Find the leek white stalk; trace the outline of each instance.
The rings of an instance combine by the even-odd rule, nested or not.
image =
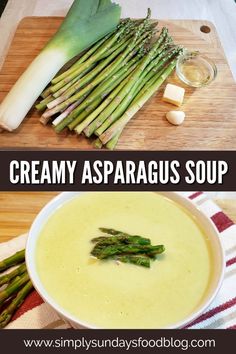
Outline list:
[[[12,131],[18,127],[31,108],[32,106],[51,79],[65,63],[65,56],[59,51],[44,51],[35,59],[13,87],[0,106],[0,125],[4,130]],[[43,67],[43,71],[39,69]]]
[[[67,62],[110,32],[117,26],[120,18],[120,7],[109,0],[75,0],[64,21],[58,31],[41,52],[26,70],[0,105],[0,128],[10,131],[17,129],[41,93],[57,73]]]

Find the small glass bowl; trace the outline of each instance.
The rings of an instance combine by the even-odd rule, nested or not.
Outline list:
[[[180,80],[181,80],[186,84],[192,87],[198,88],[203,87],[208,85],[216,78],[217,74],[217,70],[216,66],[212,60],[207,57],[200,54],[200,52],[187,52],[187,51],[181,55],[178,59],[176,67],[176,72]]]

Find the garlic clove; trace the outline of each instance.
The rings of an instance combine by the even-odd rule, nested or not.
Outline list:
[[[185,118],[185,113],[182,111],[171,111],[166,114],[166,119],[167,117],[168,122],[174,125],[180,125],[184,122]]]

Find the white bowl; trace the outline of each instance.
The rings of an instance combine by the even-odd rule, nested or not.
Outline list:
[[[98,328],[82,321],[78,318],[72,315],[57,304],[55,300],[48,294],[40,280],[36,269],[35,254],[37,241],[43,226],[50,217],[55,211],[57,209],[76,196],[81,196],[84,192],[64,192],[59,195],[50,202],[43,208],[34,221],[31,227],[26,247],[26,262],[28,271],[35,288],[43,299],[47,303],[64,319],[74,328]],[[197,208],[193,202],[185,198],[174,192],[162,192],[160,194],[174,201],[183,207],[195,217],[202,228],[208,236],[209,241],[211,245],[213,256],[213,274],[207,297],[203,301],[202,303],[195,312],[180,322],[176,323],[169,327],[171,329],[184,327],[194,320],[204,312],[214,299],[218,292],[222,283],[225,267],[225,263],[224,254],[220,240],[218,231],[212,221],[208,218]]]

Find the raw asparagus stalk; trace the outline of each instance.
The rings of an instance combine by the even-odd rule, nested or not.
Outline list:
[[[93,64],[86,70],[81,73],[72,80],[73,81],[68,82],[68,84],[65,84],[63,80],[54,85],[49,86],[45,91],[44,96],[48,96],[44,99],[46,102],[47,97],[52,94],[53,100],[61,95],[67,90],[81,78],[85,75],[96,66],[96,62],[95,64]],[[52,101],[50,99],[50,101],[48,103]]]
[[[142,70],[140,72],[138,67],[134,74],[135,75],[131,79],[119,94],[99,116],[91,125],[88,129],[90,135],[95,132],[97,136],[101,135],[113,122],[123,114],[128,107],[131,102],[133,98],[134,93],[139,85],[143,80],[143,76],[145,76],[146,72]],[[163,30],[162,34],[159,39],[158,42],[164,41],[164,45],[161,46],[160,49],[155,51],[155,55],[159,55],[166,47],[169,43],[169,39],[166,40],[166,31]],[[150,71],[153,66],[158,63],[160,58],[154,60],[154,64],[149,64],[146,69],[147,72]],[[141,62],[140,66],[143,64]]]
[[[92,112],[102,103],[104,97],[100,96],[94,100],[88,105],[84,108],[83,112],[81,112],[77,118],[76,117],[77,122],[85,121],[83,120]],[[73,130],[74,126],[68,125],[68,128],[71,130]]]
[[[7,269],[12,266],[16,265],[24,261],[25,259],[25,250],[23,250],[18,252],[17,252],[13,255],[1,261],[0,262],[0,270],[1,272]]]
[[[85,130],[86,136],[91,136],[96,129],[97,127],[101,125],[100,121],[105,121],[109,115],[111,110],[114,110],[119,100],[119,93],[117,98],[117,94],[116,97],[115,96],[112,102],[114,101],[114,105],[109,104],[91,124],[87,130]],[[73,121],[73,119],[72,119],[72,123],[69,125],[71,130],[72,129],[75,128],[79,123],[79,121],[77,119]],[[109,81],[111,82],[115,79],[112,77],[108,81],[103,83],[103,87],[109,85]],[[100,91],[103,91],[104,89],[102,87],[98,87],[97,91],[96,91],[92,94],[95,95]],[[81,130],[79,126],[78,129],[76,127],[76,132],[81,134]],[[70,118],[74,118],[75,112],[73,112]],[[133,61],[134,61],[138,60],[138,56],[137,58],[134,58]],[[121,71],[117,73],[120,74],[118,73],[123,72]],[[130,65],[131,61],[128,65]],[[121,83],[123,81],[122,79]],[[125,86],[124,84],[123,88]],[[133,73],[133,68],[132,71]]]
[[[169,64],[167,68],[163,69],[163,71],[161,75],[143,96],[133,105],[125,112],[123,116],[109,127],[100,137],[101,143],[105,144],[115,136],[117,132],[119,132],[132,118],[138,111],[152,96],[160,87],[167,78],[172,72],[174,69],[176,65],[176,59]]]
[[[107,142],[106,147],[106,148],[110,150],[114,150],[122,134],[124,128],[123,128],[119,130],[114,137]],[[151,75],[147,75],[144,79],[140,84],[134,95],[136,101],[137,92],[141,91],[140,92],[141,96],[143,93],[142,88],[145,84],[152,76],[155,72],[152,71],[152,72],[148,74],[152,74]],[[101,148],[103,145],[99,138],[97,138],[97,144],[100,144]],[[134,101],[133,100],[131,104],[133,104]],[[94,133],[94,128],[93,131]]]
[[[29,275],[26,273],[24,273],[19,279],[11,284],[6,288],[0,292],[0,306],[2,305],[4,301],[12,295],[16,293],[21,287],[29,281]]]
[[[139,80],[137,85],[134,85],[128,96],[125,99],[116,111],[116,116],[115,113],[104,122],[99,129],[96,130],[96,135],[100,136],[111,124],[116,119],[120,118],[121,114],[127,109],[130,104],[134,104],[138,99],[144,95],[144,92],[146,92],[153,82],[152,78],[155,76],[156,80],[158,77],[157,72],[172,58],[180,52],[180,47],[175,49],[167,52],[163,52],[161,56],[157,59],[152,62],[150,66],[153,70],[149,71],[147,75],[145,70],[143,77],[141,76],[140,80]],[[107,142],[106,147],[111,150],[115,148],[121,134],[122,134],[123,128],[118,131],[118,132],[111,140]],[[164,58],[161,61],[160,58]],[[159,77],[161,75],[161,71],[160,73]],[[143,91],[143,86],[145,88]]]
[[[53,94],[54,100],[57,98],[58,98],[73,86],[81,77],[80,75],[76,77],[74,78],[76,79],[74,79],[70,82],[68,84],[64,85],[64,82],[62,86],[62,87],[57,90],[59,91],[55,91],[55,88],[56,84],[54,87],[53,85],[51,90],[54,90],[52,96]]]
[[[120,41],[118,40],[117,44],[113,45],[110,49],[103,54],[103,56],[101,56],[100,60],[104,59],[110,55],[125,43],[133,37],[133,33],[128,32]]]
[[[32,291],[33,287],[33,285],[31,281],[28,281],[24,286],[17,294],[16,296],[11,302],[4,310],[0,315],[0,328],[4,328],[10,321],[13,315],[17,309],[21,306],[28,294]]]
[[[0,288],[3,285],[8,283],[17,276],[20,275],[22,275],[25,271],[26,273],[26,264],[24,263],[17,268],[11,272],[7,273],[0,277]]]
[[[119,53],[123,51],[126,46],[126,42],[122,47],[119,48],[108,57],[104,60],[85,76],[80,80],[76,80],[76,83],[72,85],[72,87],[65,91],[65,93],[53,101],[48,104],[48,108],[51,109],[57,106],[61,103],[65,101],[80,89],[93,80],[98,74],[102,72],[104,73],[103,69],[107,67],[116,57]],[[74,79],[72,79],[68,82],[70,82]],[[106,73],[104,76],[106,77]]]
[[[110,116],[106,118],[106,119],[101,125],[97,130],[96,128],[95,134],[98,136],[102,135],[104,131],[106,131],[112,123],[116,121],[126,110],[132,101],[135,93],[141,81],[137,80],[133,87],[132,87],[127,95],[123,98],[123,94],[119,94],[115,99],[115,102],[117,105],[117,107]],[[114,103],[114,102],[111,102],[111,106]]]
[[[109,63],[113,61],[117,54],[115,51],[112,55],[103,61],[96,67],[80,80],[76,80],[76,82],[69,87],[62,95],[55,99],[46,106],[49,108],[49,113],[44,114],[45,117],[50,115],[51,116],[66,108],[68,105],[73,103],[77,100],[87,92],[94,88],[95,87],[91,85],[89,89],[88,88],[88,84],[90,84],[103,69],[108,66]],[[76,99],[74,99],[74,98],[76,94]],[[71,95],[73,98],[70,99]]]
[[[164,56],[163,56],[162,60],[155,64],[151,71],[146,75],[139,88],[139,91],[132,102],[132,105],[141,98],[144,94],[155,81],[155,79],[159,78],[162,72],[163,67],[167,64],[167,62],[174,59],[182,50],[182,48],[178,47],[171,50],[168,50],[168,53],[164,52]],[[158,74],[159,71],[159,76]]]
[[[87,104],[91,102],[96,98],[102,94],[103,98],[107,96],[107,94],[111,92],[124,79],[137,67],[140,61],[140,55],[137,55],[131,59],[127,64],[124,62],[120,69],[111,74],[106,80],[101,81],[101,82],[91,94],[88,99]],[[70,118],[76,118],[76,116],[83,107],[79,107],[76,111],[73,112]],[[71,125],[69,124],[71,130],[77,125],[75,121]],[[109,88],[109,92],[108,91]]]
[[[139,69],[138,67],[135,74],[134,72],[134,77],[131,78],[131,79],[119,94],[119,96],[117,97],[115,102],[111,102],[110,107],[111,105],[111,110],[115,107],[116,107],[112,114],[106,118],[106,119],[101,125],[95,132],[96,135],[99,136],[103,134],[105,130],[109,128],[109,126],[117,120],[126,110],[132,101],[137,91],[138,87],[140,87],[140,82],[142,82],[144,77],[149,70],[150,70],[150,66],[152,67],[150,64],[141,70],[140,70],[144,64],[142,62]],[[163,47],[161,47],[160,51],[162,51],[166,44],[165,43]],[[157,64],[160,60],[158,56],[157,62]],[[167,41],[167,46],[169,43],[169,41]],[[146,56],[149,57],[149,54]],[[144,57],[143,62],[145,59]],[[156,51],[155,54],[157,53]],[[135,82],[134,80],[135,77]]]
[[[53,85],[54,85],[61,81],[66,77],[76,70],[80,65],[88,60],[97,50],[105,41],[113,35],[114,31],[113,31],[103,38],[96,43],[87,51],[67,70],[62,73],[63,74],[58,75],[51,81]]]
[[[36,109],[40,111],[45,109],[47,108],[47,104],[52,101],[54,100],[54,98],[52,94],[49,95],[44,99],[39,102],[35,107],[36,107]]]
[[[53,115],[67,108],[71,104],[75,102],[88,91],[94,88],[100,84],[103,80],[107,78],[111,75],[118,69],[119,69],[121,65],[124,66],[128,62],[130,58],[132,58],[137,51],[136,45],[140,41],[139,49],[141,48],[146,40],[150,38],[150,33],[144,33],[140,39],[138,36],[138,42],[131,41],[127,48],[124,52],[120,54],[118,58],[102,72],[89,84],[83,89],[78,92],[65,100],[64,100],[65,96],[61,97],[57,99],[57,103],[63,99],[64,101],[60,103],[43,115],[46,117]],[[71,88],[67,94],[67,95],[71,94],[73,90]],[[77,91],[78,87],[77,86],[72,88]],[[50,103],[49,106],[50,108],[52,103]],[[112,57],[115,56],[113,52]]]
[[[102,55],[106,53],[113,44],[116,43],[121,34],[125,31],[127,27],[126,26],[122,26],[116,33],[115,31],[115,35],[110,38],[107,39],[103,44],[95,53],[95,54],[83,63],[75,70],[72,73],[77,76],[78,75],[100,59]],[[60,81],[61,81],[62,77],[60,76],[52,80],[52,83],[55,84]],[[66,75],[68,81],[67,82],[69,81],[69,76]],[[129,26],[128,23],[127,26]]]
[[[82,97],[81,98],[81,99],[71,105],[64,111],[54,120],[53,120],[52,124],[55,126],[59,125],[68,115],[72,112],[88,97],[91,92],[88,92],[87,94]],[[47,124],[51,117],[45,119],[44,117],[41,117],[40,120],[41,123],[46,124]]]
[[[114,46],[109,49],[104,56],[105,57],[109,55],[121,45],[125,40],[129,39],[134,36],[137,30],[137,29],[135,26],[126,36],[126,37],[121,40],[123,41],[118,41],[117,45]],[[158,23],[159,22],[153,22],[155,23],[148,24],[147,27],[147,32],[153,33],[153,36],[156,32],[156,27]],[[102,58],[103,60],[103,57]]]
[[[96,66],[96,64],[92,64],[91,66],[68,82],[69,83],[65,83],[63,80],[56,84],[52,86],[50,90],[53,95],[55,94],[56,96],[61,97],[59,96],[58,96],[60,92],[64,91],[66,86],[67,88],[66,92],[72,85],[78,81],[84,81],[86,85],[86,81],[85,77],[92,72]],[[51,102],[47,105],[47,106],[49,109],[52,103]],[[80,85],[83,86],[83,85],[84,84]],[[89,79],[88,80],[89,82]]]
[[[96,149],[100,149],[104,146],[103,145],[99,138],[97,138],[94,142],[94,144],[93,144]]]
[[[117,44],[114,45],[102,55],[99,59],[99,61],[106,58],[116,51],[120,48],[123,48],[123,45],[128,42],[133,35],[132,30],[130,34],[130,30],[132,27],[131,25],[128,30],[128,31],[126,30],[127,33],[120,41],[118,40]],[[62,79],[58,84],[64,85],[64,83],[63,79],[68,77],[69,75],[70,74],[74,72],[74,70],[67,70],[62,76],[61,74]],[[56,90],[56,86],[58,85],[51,86],[52,88],[52,90],[50,91],[55,92]],[[56,92],[57,93],[53,95],[56,97],[60,97],[59,92]],[[88,68],[86,71],[88,72],[88,71],[92,69]],[[96,66],[97,63],[96,63],[92,65],[95,66]],[[78,64],[77,67],[79,66]]]
[[[74,121],[87,105],[100,96],[104,97],[105,96],[109,94],[120,82],[120,81],[122,77],[122,80],[134,70],[137,65],[137,58],[134,58],[124,67],[114,75],[109,78],[94,90],[82,104],[77,108],[65,119],[57,126],[56,127],[56,132],[60,132],[61,131],[72,122]],[[76,120],[75,125],[75,126],[79,124],[81,122]],[[71,130],[75,127],[70,126]]]
[[[128,81],[130,76],[129,76],[119,84],[115,90],[111,92],[111,93],[103,102],[96,110],[94,110],[83,122],[76,126],[75,130],[77,134],[80,134],[84,129],[84,132],[86,136],[90,136],[88,131],[85,128],[102,112],[109,104],[113,99],[119,92],[122,88]]]
[[[129,33],[133,31],[135,26],[135,22],[130,20],[129,18],[123,21],[118,25],[116,30],[110,33],[92,46],[89,50],[78,59],[75,64],[74,64],[67,70],[61,74],[57,75],[52,81],[53,84],[57,84],[57,83],[65,78],[77,69],[81,64],[85,62],[89,59],[91,60],[92,58],[92,54],[96,53],[103,43],[107,41],[110,37],[115,37],[117,44],[112,45],[109,49],[104,52],[97,60],[99,60],[103,59],[114,51],[121,45],[123,44],[122,40],[126,40]]]
[[[121,135],[123,131],[123,129],[122,129],[109,141],[108,142],[106,145],[106,148],[110,150],[114,150],[116,146],[117,145]],[[101,145],[103,146],[102,143],[99,138],[96,140],[99,140]]]
[[[85,102],[80,105],[77,109],[72,112],[68,119],[72,119],[72,121],[68,126],[70,130],[72,130],[86,118],[88,114],[84,111],[89,104],[89,107],[93,101],[94,103],[94,99],[98,99],[99,97],[100,103],[101,103],[103,99],[107,97],[110,93],[113,90],[132,72],[138,64],[139,63],[135,63],[136,59],[131,62],[127,66],[124,70],[116,74],[118,75],[114,75],[109,79],[104,81],[104,83],[100,86],[99,86],[97,90],[93,91],[92,93]],[[76,118],[75,111],[78,115],[78,112],[81,112]]]

